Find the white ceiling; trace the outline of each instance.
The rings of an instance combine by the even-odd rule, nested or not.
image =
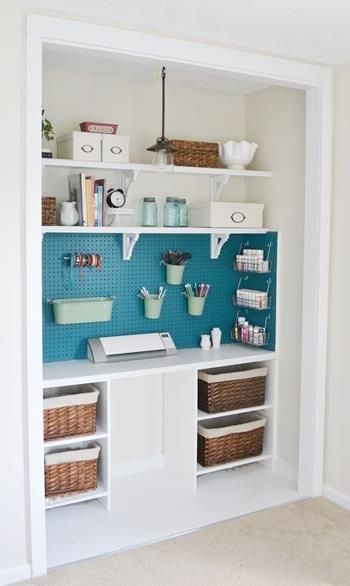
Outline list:
[[[328,64],[335,64],[350,61],[350,0],[344,0],[49,0],[12,0],[11,4],[19,4],[30,10],[41,10],[52,14],[72,16],[84,19],[92,19],[106,23],[180,37],[260,51],[310,61]]]

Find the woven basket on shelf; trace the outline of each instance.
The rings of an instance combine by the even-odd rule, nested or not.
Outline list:
[[[198,377],[198,405],[201,410],[210,413],[214,413],[257,406],[263,404],[265,400],[265,395],[266,377],[268,369],[266,367],[250,369],[242,369],[241,366],[239,370],[228,372],[222,369],[216,369],[206,372],[199,372]]]
[[[51,396],[44,399],[44,440],[46,441],[69,436],[82,435],[96,432],[96,409],[99,392],[93,385],[88,385],[84,387],[85,392],[77,392],[56,396]]]
[[[62,495],[69,493],[84,491],[97,488],[97,465],[100,447],[95,444],[87,448],[67,451],[53,454],[49,454],[45,456],[45,497],[55,496]]]
[[[198,426],[197,459],[200,465],[205,467],[234,461],[260,455],[263,450],[264,427],[266,422],[265,418],[257,414],[248,413],[229,417],[222,420],[211,420],[202,422]]]
[[[177,150],[174,153],[174,164],[178,166],[205,167],[215,168],[219,166],[219,156],[218,143],[212,143],[196,141],[176,140],[171,141]]]
[[[51,197],[43,196],[42,199],[42,225],[45,226],[56,225],[56,197]]]

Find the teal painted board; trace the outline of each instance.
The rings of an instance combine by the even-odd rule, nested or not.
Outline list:
[[[244,244],[248,247],[267,249],[268,243],[272,242],[271,251],[272,268],[270,289],[273,302],[271,310],[261,311],[250,309],[240,309],[240,315],[246,315],[250,322],[263,326],[266,316],[270,316],[268,326],[270,335],[267,349],[275,350],[277,232],[270,232],[262,235],[233,235],[224,246],[218,259],[210,260],[210,237],[205,235],[141,235],[135,247],[131,261],[122,261],[122,239],[120,235],[110,234],[46,234],[43,240],[43,337],[44,341],[43,356],[45,362],[86,358],[86,340],[94,337],[166,331],[170,332],[178,348],[198,346],[201,334],[210,332],[212,326],[220,327],[223,333],[222,343],[231,342],[230,332],[238,313],[232,302],[232,297],[243,274],[233,271],[233,260]],[[115,296],[111,321],[57,326],[53,319],[52,308],[46,299],[53,299]],[[165,281],[165,268],[160,263],[162,253],[168,249],[192,252],[192,257],[185,269],[184,282],[210,283],[211,287],[202,316],[190,316],[187,311],[187,300],[182,294],[184,285],[167,285]],[[167,292],[159,319],[147,319],[144,315],[143,301],[136,296],[143,285],[152,293],[158,291],[159,286],[167,287]],[[95,253],[102,255],[102,270],[88,268],[71,270],[63,257],[74,252]],[[268,276],[264,274],[249,274],[244,286],[264,290]]]

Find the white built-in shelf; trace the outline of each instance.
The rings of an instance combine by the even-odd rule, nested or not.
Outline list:
[[[107,234],[111,233],[118,234],[177,234],[198,235],[209,234],[207,235],[232,234],[263,234],[269,232],[269,228],[215,228],[205,227],[201,228],[191,227],[182,228],[156,227],[126,226],[97,227],[81,226],[43,226],[42,229],[43,234],[49,233],[76,234]]]
[[[197,420],[200,421],[218,418],[227,416],[257,411],[264,410],[272,409],[274,404],[263,404],[263,405],[227,411],[215,413],[207,413],[199,409],[197,415]]]
[[[67,361],[51,362],[43,364],[43,387],[48,388],[112,380],[132,377],[191,370],[197,370],[258,362],[263,362],[276,359],[276,352],[254,347],[236,344],[224,344],[218,349],[204,351],[200,348],[179,349],[175,355],[156,358],[148,358],[137,360],[129,360],[117,362],[99,363],[93,363],[87,359]]]
[[[240,170],[224,168],[214,168],[194,167],[174,166],[170,169],[160,170],[155,166],[150,164],[134,163],[117,163],[101,162],[79,161],[67,159],[44,159],[42,161],[42,167],[67,168],[85,169],[108,170],[126,172],[141,172],[152,173],[183,174],[214,176],[251,177],[271,177],[271,171],[249,170]]]
[[[99,498],[106,497],[108,493],[101,483],[98,483],[97,488],[77,493],[68,494],[64,496],[60,496],[46,497],[45,502],[45,508],[50,509],[63,506],[86,501]]]
[[[272,455],[268,454],[262,454],[262,455],[254,457],[238,460],[224,464],[220,464],[212,466],[204,467],[197,463],[197,476],[199,476],[219,471],[233,468],[253,463],[260,462],[265,460],[272,459]]]
[[[107,437],[107,432],[100,427],[96,425],[96,432],[94,433],[76,436],[71,436],[53,440],[45,441],[44,444],[44,448],[62,447],[63,446],[72,445],[78,443],[89,441],[99,440]]]

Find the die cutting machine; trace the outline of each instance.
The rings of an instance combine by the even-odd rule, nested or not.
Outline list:
[[[162,332],[160,333],[154,333],[131,335],[125,335],[88,339],[87,346],[87,355],[88,359],[95,363],[112,362],[139,359],[144,359],[154,357],[163,357],[175,354],[177,352],[175,344],[171,336],[168,332]]]

